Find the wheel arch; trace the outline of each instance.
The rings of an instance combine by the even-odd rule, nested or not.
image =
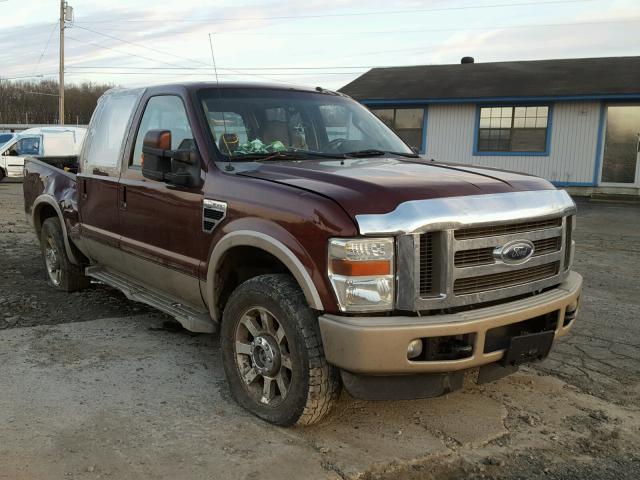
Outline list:
[[[309,273],[298,257],[294,254],[292,250],[279,240],[269,235],[260,232],[249,230],[239,230],[227,234],[217,243],[212,252],[207,270],[205,298],[211,315],[214,320],[220,321],[220,312],[218,306],[218,300],[221,292],[214,288],[217,273],[219,272],[228,253],[239,247],[248,247],[262,251],[271,256],[281,263],[294,278],[300,287],[310,307],[316,310],[323,310],[323,303],[316,287]]]
[[[48,218],[58,218],[61,226],[66,254],[71,262],[77,265],[81,265],[77,257],[74,252],[68,236],[67,227],[61,210],[55,199],[48,195],[43,194],[37,197],[33,204],[31,212],[31,222],[34,227],[38,239],[40,238],[43,222]]]

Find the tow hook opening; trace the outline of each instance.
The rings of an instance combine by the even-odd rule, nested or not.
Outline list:
[[[454,360],[472,357],[474,348],[475,334],[463,334],[465,335],[431,337],[416,339],[409,343],[407,351],[407,358],[412,361],[431,361]]]
[[[578,297],[575,302],[571,304],[566,307],[564,316],[563,327],[569,326],[575,319],[577,315],[580,298]]]

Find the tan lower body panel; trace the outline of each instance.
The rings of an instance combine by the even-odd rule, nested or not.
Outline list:
[[[498,361],[504,356],[505,351],[501,350],[484,353],[485,338],[488,330],[538,317],[556,311],[558,316],[555,338],[565,335],[573,325],[573,321],[564,326],[566,306],[577,306],[582,286],[582,277],[573,271],[561,285],[542,294],[494,306],[452,314],[415,317],[349,317],[325,314],[319,317],[320,328],[326,357],[329,362],[340,368],[351,372],[377,375],[444,372],[452,372],[476,367]],[[457,360],[415,361],[407,359],[407,346],[414,339],[465,334],[474,334],[473,354],[469,357]]]
[[[88,249],[92,263],[103,266],[110,270],[126,276],[143,285],[165,293],[174,297],[182,303],[197,309],[201,309],[205,307],[200,291],[200,283],[199,279],[165,266],[91,239],[85,239],[84,244]]]

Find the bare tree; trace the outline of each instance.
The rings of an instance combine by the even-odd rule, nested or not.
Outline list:
[[[32,81],[3,81],[0,77],[0,124],[12,123],[27,124],[58,124],[58,83],[52,80]],[[86,82],[78,85],[73,84],[65,86],[65,124],[87,124],[95,108],[98,98],[113,85],[98,84]]]

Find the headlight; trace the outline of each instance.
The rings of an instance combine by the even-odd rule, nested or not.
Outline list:
[[[394,293],[394,238],[372,238],[370,239],[333,239],[329,240],[328,257],[328,274],[338,300],[339,306],[342,311],[358,312],[367,311],[387,311],[393,309]]]

